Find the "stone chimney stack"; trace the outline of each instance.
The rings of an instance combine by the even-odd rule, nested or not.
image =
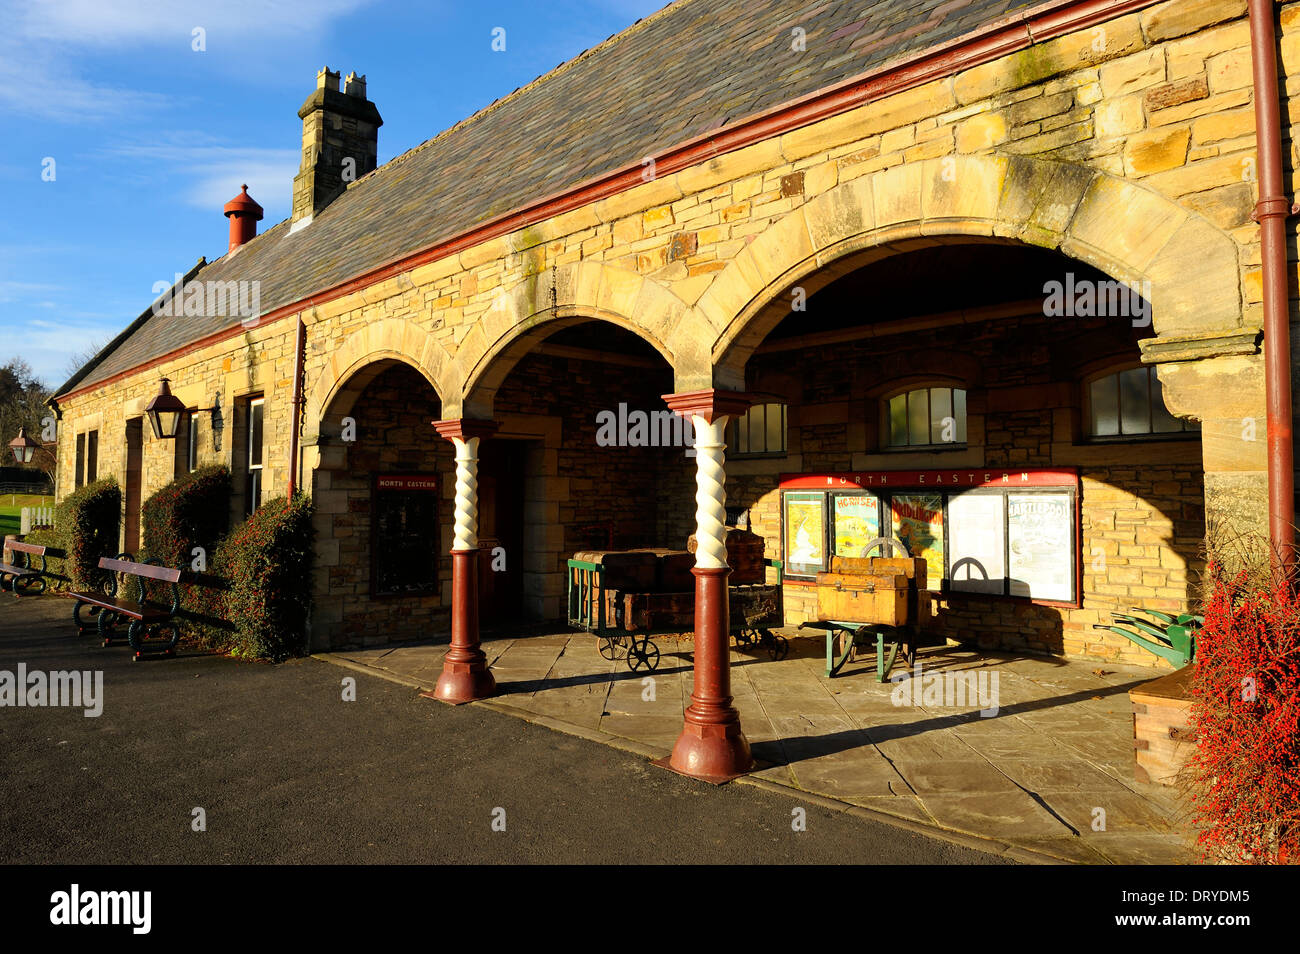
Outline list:
[[[326,68],[318,71],[316,88],[297,112],[303,122],[302,158],[299,172],[294,180],[291,228],[303,227],[352,182],[376,168],[378,129],[383,123],[375,106],[366,99],[366,77],[353,72],[347,76],[344,88],[340,93],[340,73]]]

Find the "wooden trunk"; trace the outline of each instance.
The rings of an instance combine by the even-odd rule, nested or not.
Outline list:
[[[765,546],[763,537],[748,530],[733,527],[727,528],[726,547],[728,565],[733,569],[728,581],[729,585],[764,583],[766,579],[764,560],[764,550]],[[694,554],[697,548],[696,538],[693,534],[688,540],[687,551]]]
[[[655,630],[674,632],[691,632],[694,628],[694,591],[674,593],[622,593],[623,627],[629,631],[640,632]]]
[[[679,551],[662,548],[643,548],[627,552],[655,554],[656,563],[655,584],[651,589],[660,592],[680,592],[694,589],[695,579],[691,571],[695,564],[695,556],[687,551]]]
[[[912,622],[910,608],[915,601],[909,597],[915,592],[904,573],[848,573],[822,572],[817,575],[818,616],[822,619],[901,626]]]
[[[909,581],[913,581],[919,591],[927,588],[927,566],[924,558],[898,557],[850,557],[832,556],[831,572],[846,573],[903,573]]]
[[[607,589],[652,590],[656,588],[657,566],[657,557],[654,551],[643,550],[639,551],[581,551],[574,553],[573,559],[603,565],[605,569],[602,582]]]

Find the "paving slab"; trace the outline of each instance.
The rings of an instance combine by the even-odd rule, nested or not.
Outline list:
[[[733,701],[760,768],[751,777],[915,823],[1000,841],[1064,861],[1083,863],[1165,863],[1193,861],[1185,803],[1177,790],[1135,782],[1128,687],[1162,674],[1162,669],[977,652],[961,647],[929,647],[919,654],[920,673],[997,673],[997,715],[983,718],[975,705],[896,704],[895,682],[876,683],[873,652],[864,653],[832,679],[824,675],[824,640],[797,637],[786,660],[772,661],[765,651],[731,652]],[[603,659],[593,637],[568,633],[496,634],[483,645],[510,713],[642,751],[668,752],[677,739],[693,687],[691,639],[656,637],[661,663],[653,675],[629,671],[625,660]],[[436,682],[446,643],[344,650],[331,657],[406,681]],[[1105,808],[1107,831],[1093,832],[1094,808]]]

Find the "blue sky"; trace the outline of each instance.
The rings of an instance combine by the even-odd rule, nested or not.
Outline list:
[[[367,75],[369,95],[385,120],[378,139],[381,164],[663,6],[667,0],[524,0],[391,2],[387,0],[157,0],[0,0],[0,189],[6,205],[0,224],[0,364],[22,356],[51,387],[63,383],[75,355],[110,339],[152,302],[154,284],[186,270],[203,254],[212,260],[225,253],[228,231],[220,209],[245,183],[266,212],[262,230],[286,217],[299,160],[301,122],[296,114],[322,67]],[[506,29],[506,51],[491,50],[493,27]],[[196,52],[195,28],[202,28],[204,49]]]

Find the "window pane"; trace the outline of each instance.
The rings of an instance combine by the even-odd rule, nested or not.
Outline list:
[[[192,413],[189,417],[188,442],[188,469],[192,472],[197,469],[197,457],[199,418],[197,413]]]
[[[1119,434],[1119,413],[1117,379],[1113,374],[1092,382],[1090,389],[1090,400],[1092,417],[1091,434],[1095,436],[1113,436]]]
[[[264,405],[262,401],[257,401],[250,404],[249,411],[250,416],[249,429],[249,461],[250,467],[258,467],[262,466],[263,420]]]
[[[86,456],[86,482],[91,483],[97,480],[97,461],[98,439],[98,430],[88,432]]]
[[[1148,368],[1137,368],[1119,373],[1120,388],[1121,431],[1124,435],[1150,433],[1150,401],[1148,389],[1149,373]]]
[[[778,404],[771,404],[766,407],[767,426],[766,439],[766,449],[770,452],[784,451],[785,447],[784,405]]]
[[[748,429],[748,450],[753,453],[760,453],[764,451],[764,438],[765,428],[764,419],[765,405],[751,407],[747,413]]]
[[[903,446],[907,444],[907,400],[906,395],[898,395],[889,401],[889,446]]]
[[[965,444],[967,439],[966,419],[967,415],[966,400],[966,393],[964,389],[953,389],[954,416],[956,421],[956,439],[958,443]]]
[[[929,390],[922,389],[908,393],[908,429],[909,443],[913,445],[922,445],[931,443],[929,432]]]
[[[952,418],[952,390],[947,388],[935,388],[930,390],[930,430],[933,442],[940,443],[951,442],[955,440],[955,427]]]
[[[1153,431],[1157,433],[1174,433],[1183,431],[1183,422],[1169,412],[1163,400],[1161,384],[1153,369],[1148,369],[1151,373],[1151,407]]]

